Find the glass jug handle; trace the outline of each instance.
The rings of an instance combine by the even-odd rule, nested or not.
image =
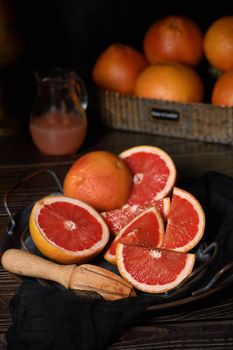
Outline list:
[[[75,85],[75,89],[77,93],[78,97],[79,96],[82,108],[85,110],[87,109],[88,103],[87,91],[84,83],[82,79],[76,75],[75,78],[76,83]]]

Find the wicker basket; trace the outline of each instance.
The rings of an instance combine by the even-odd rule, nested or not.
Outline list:
[[[103,123],[110,128],[148,133],[189,139],[194,140],[227,144],[233,144],[233,108],[225,107],[218,107],[205,103],[189,103],[189,104],[139,98],[132,96],[125,96],[118,93],[100,89],[97,93],[98,104],[99,110]]]

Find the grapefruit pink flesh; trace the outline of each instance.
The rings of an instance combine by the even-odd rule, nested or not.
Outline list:
[[[77,208],[74,204],[60,201],[45,205],[41,210],[38,217],[38,224],[47,238],[49,240],[58,246],[71,251],[79,251],[90,248],[100,240],[102,235],[102,227],[90,213],[85,209],[81,207]]]
[[[119,155],[127,164],[133,176],[133,183],[130,195],[127,203],[131,205],[136,204],[144,205],[145,203],[163,198],[169,194],[173,187],[176,179],[176,169],[173,161],[169,155],[166,152],[159,148],[151,146],[137,146],[126,150]]]
[[[122,207],[115,210],[102,212],[102,214],[111,232],[117,235],[121,229],[131,221],[135,217],[145,210],[151,207],[155,207],[159,209],[165,219],[168,213],[170,205],[170,200],[168,196],[174,185],[176,178],[176,169],[173,161],[167,153],[158,147],[146,146],[138,146],[130,148],[122,152],[119,157],[123,159],[132,173],[133,181],[130,194],[127,203]]]
[[[195,254],[182,253],[173,251],[169,251],[157,248],[153,248],[129,245],[128,244],[118,243],[116,254],[116,259],[118,268],[121,275],[137,289],[145,292],[154,293],[162,293],[174,288],[188,276],[192,271],[195,261]]]
[[[136,245],[156,247],[160,246],[163,240],[164,234],[164,226],[162,218],[159,212],[154,208],[145,211],[132,220],[129,224],[124,227],[116,237],[104,255],[104,258],[108,261],[115,264],[116,262],[116,252],[117,244],[120,242]]]
[[[41,253],[52,260],[65,264],[76,263],[87,261],[99,253],[105,246],[109,239],[109,230],[100,214],[93,208],[85,203],[75,199],[69,198],[61,195],[59,196],[48,196],[36,202],[33,207],[30,215],[29,226],[31,237],[36,246]]]
[[[161,247],[165,249],[174,250],[182,252],[186,252],[190,250],[195,246],[196,246],[201,239],[204,233],[205,223],[205,215],[203,210],[200,204],[194,196],[190,193],[176,187],[174,187],[170,210],[167,221],[167,226],[165,232],[164,240]]]
[[[171,198],[167,197],[159,200],[153,200],[149,202],[142,205],[136,204],[132,205],[126,204],[122,208],[113,210],[107,212],[103,212],[102,215],[111,232],[115,235],[118,235],[120,231],[136,217],[143,212],[151,208],[157,208],[165,221],[167,217],[170,207],[170,199]]]

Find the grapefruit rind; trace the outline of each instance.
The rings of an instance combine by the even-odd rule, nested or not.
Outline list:
[[[119,156],[120,158],[125,159],[137,153],[147,153],[156,155],[160,157],[165,163],[169,171],[169,175],[165,185],[163,189],[154,195],[154,200],[158,200],[167,196],[171,191],[175,183],[177,174],[176,168],[174,163],[171,157],[163,150],[154,146],[143,145],[139,146],[136,146],[128,149],[120,153]],[[138,174],[133,174],[133,176],[134,186],[137,175]]]
[[[192,240],[189,240],[187,244],[181,246],[177,246],[177,243],[175,239],[173,240],[171,235],[169,233],[171,222],[171,221],[168,214],[167,223],[167,225],[164,237],[164,241],[161,247],[162,248],[171,250],[179,252],[188,252],[198,244],[202,238],[204,234],[205,228],[205,214],[203,209],[201,205],[195,197],[190,193],[184,190],[177,187],[174,187],[173,191],[173,195],[178,196],[182,198],[187,200],[188,202],[192,204],[193,207],[196,212],[199,219],[199,222],[196,234]],[[192,217],[187,215],[186,219],[190,221],[190,224],[192,224]],[[171,213],[172,211],[172,200],[171,202]],[[178,224],[181,225],[181,223]]]
[[[164,293],[171,290],[179,285],[184,279],[190,275],[193,269],[195,262],[195,254],[185,253],[181,253],[172,251],[171,253],[184,254],[187,256],[186,263],[184,267],[174,279],[171,283],[157,284],[150,284],[142,283],[132,276],[127,270],[125,266],[124,259],[124,248],[127,247],[127,244],[117,243],[116,255],[117,267],[122,277],[132,284],[133,287],[143,292],[157,294]],[[145,270],[139,270],[138,265],[135,265],[135,269],[140,277],[144,275],[153,274],[153,270],[151,268],[150,270],[145,266]],[[140,251],[136,251],[139,249],[147,250],[149,254],[152,250],[155,254],[164,250],[159,249],[154,249],[142,247],[135,246],[135,254],[140,254]],[[167,271],[160,271],[166,278]],[[155,263],[156,265],[156,259],[154,259]],[[127,256],[126,259],[130,259]]]
[[[82,201],[93,207],[99,212],[111,210],[119,208],[125,204],[130,194],[132,183],[132,176],[130,170],[122,159],[117,155],[108,151],[95,150],[97,151],[88,152],[75,161],[66,174],[63,185],[63,194],[68,197],[74,198]]]
[[[97,254],[101,252],[108,242],[109,238],[109,230],[106,224],[100,215],[95,209],[83,202],[79,200],[63,196],[47,196],[36,202],[33,207],[30,215],[29,224],[29,228],[32,239],[35,245],[42,254],[48,258],[57,262],[65,264],[80,263],[85,262],[96,256]],[[43,230],[40,226],[38,220],[39,214],[42,208],[46,205],[52,204],[56,202],[64,202],[73,204],[84,209],[95,218],[100,225],[102,229],[102,235],[101,239],[97,242],[90,248],[79,251],[71,251],[59,246],[48,238],[45,234]]]
[[[122,237],[129,227],[131,226],[137,221],[149,213],[153,213],[156,220],[158,224],[158,230],[159,231],[151,233],[153,234],[158,232],[158,242],[156,246],[156,247],[160,247],[163,241],[164,235],[164,223],[160,213],[159,212],[156,208],[148,208],[150,209],[144,211],[140,214],[137,216],[124,227],[123,228],[115,238],[108,249],[107,250],[104,255],[104,259],[113,264],[116,265],[116,254],[111,253],[111,249],[115,244],[116,246],[116,242],[120,242]],[[133,234],[137,239],[137,233],[139,232],[134,230]],[[139,243],[145,246],[145,242],[143,241]],[[132,234],[130,232],[126,234],[126,240],[128,234]]]
[[[162,199],[161,199],[163,204],[162,205],[161,213],[162,217],[166,223],[167,219],[167,218],[169,214],[171,202],[170,197],[166,197]]]

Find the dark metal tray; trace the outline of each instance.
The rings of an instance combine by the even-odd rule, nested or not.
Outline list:
[[[207,297],[229,286],[233,281],[233,261],[217,268],[218,269],[212,269],[220,252],[218,243],[214,240],[207,244],[204,238],[192,253],[195,253],[196,259],[195,267],[192,273],[175,288],[163,294],[148,294],[139,292],[137,296],[138,302],[145,297],[152,298],[152,303],[147,309],[148,313],[150,311],[160,310],[182,305],[188,304]],[[40,255],[31,238],[28,228],[28,222],[31,209],[34,203],[24,208],[14,216],[12,214],[8,204],[9,197],[18,187],[45,172],[53,178],[61,195],[62,187],[57,175],[51,169],[42,169],[23,178],[6,192],[4,196],[4,206],[6,211],[9,216],[9,224],[3,237],[1,249],[1,253],[11,248],[18,248],[23,250],[27,250],[38,255]],[[90,262],[109,269],[114,272],[118,273],[117,268],[107,262],[100,256]],[[50,282],[39,280],[39,282],[45,284]]]

